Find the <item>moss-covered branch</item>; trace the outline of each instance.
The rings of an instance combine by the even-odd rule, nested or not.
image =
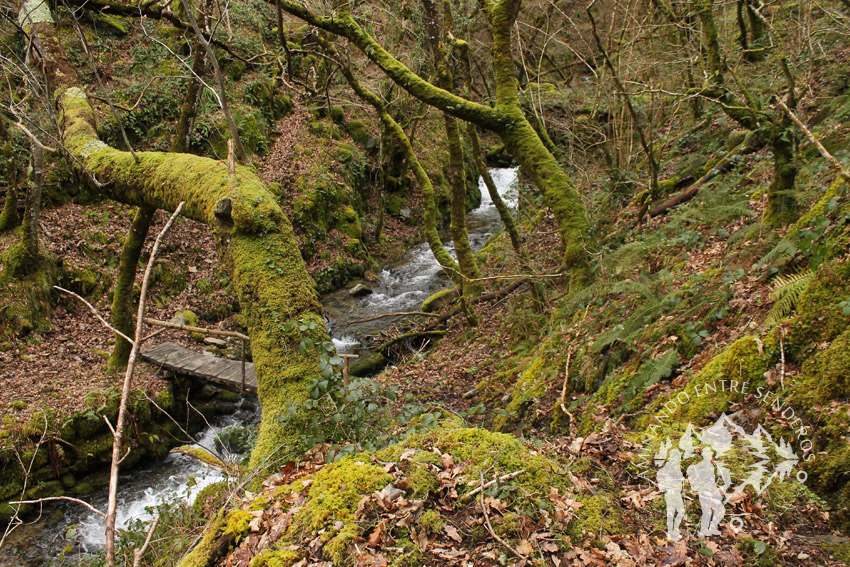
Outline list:
[[[282,8],[289,13],[319,28],[347,39],[358,48],[396,83],[416,98],[452,116],[475,124],[482,128],[496,132],[502,139],[508,152],[512,155],[543,193],[547,204],[555,215],[564,251],[564,266],[573,273],[572,285],[583,286],[590,279],[590,223],[581,197],[563,168],[548,149],[521,109],[519,98],[519,84],[514,72],[511,31],[522,0],[503,0],[489,4],[482,0],[493,34],[492,51],[496,82],[496,104],[494,108],[471,101],[433,84],[419,76],[391,54],[353,18],[347,5],[343,5],[332,17],[321,16],[293,0],[280,0]]]
[[[252,456],[252,465],[262,465],[272,455],[301,449],[304,426],[312,417],[305,409],[285,424],[281,418],[290,402],[299,403],[307,398],[307,381],[317,374],[318,355],[314,350],[299,354],[298,345],[303,337],[298,325],[286,324],[292,321],[312,321],[318,323],[311,337],[314,342],[328,340],[317,296],[303,262],[291,225],[279,207],[274,196],[263,184],[252,168],[237,165],[234,175],[229,175],[227,165],[218,161],[186,154],[140,151],[136,162],[130,153],[111,148],[98,138],[93,110],[63,49],[49,14],[26,27],[39,38],[42,65],[56,100],[63,133],[63,144],[80,168],[98,181],[111,197],[124,202],[173,211],[181,201],[185,201],[184,215],[209,225],[215,230],[220,253],[228,267],[251,338],[263,416],[259,437]],[[29,0],[34,5],[45,6],[41,0]]]

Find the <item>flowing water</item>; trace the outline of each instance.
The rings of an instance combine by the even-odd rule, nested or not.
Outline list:
[[[361,323],[353,322],[387,313],[413,311],[419,310],[423,301],[436,292],[449,286],[450,282],[428,247],[427,242],[410,249],[400,260],[383,270],[379,275],[379,281],[370,286],[374,293],[355,299],[346,288],[324,295],[322,301],[333,340],[340,352],[358,352],[368,336],[378,333],[400,319],[389,317]],[[467,215],[467,220],[470,243],[474,251],[479,250],[489,238],[502,229],[502,224],[498,213],[481,178],[479,184],[482,196],[481,205]],[[489,170],[500,194],[509,207],[515,208],[517,203],[517,168],[498,168]],[[454,258],[454,247],[450,241],[444,241],[447,250]]]
[[[425,298],[451,284],[425,243],[410,249],[399,261],[381,271],[378,281],[372,287],[373,293],[356,299],[345,289],[325,295],[322,299],[333,340],[340,352],[354,352],[360,349],[366,336],[382,331],[399,318],[385,318],[363,323],[352,322],[386,313],[418,310]],[[224,478],[222,474],[200,464],[195,460],[180,454],[171,454],[163,460],[136,468],[122,475],[119,486],[118,530],[128,527],[132,522],[150,520],[154,507],[172,500],[193,500],[203,488]],[[73,503],[48,508],[52,520],[21,527],[0,553],[0,567],[39,565],[56,558],[66,544],[72,545],[71,559],[102,549],[105,529],[103,519]],[[483,181],[479,180],[482,197],[481,205],[467,216],[470,244],[476,252],[489,238],[502,229],[502,223]],[[234,424],[252,425],[259,421],[259,411],[238,410],[235,414],[219,419],[199,435],[197,445],[209,449],[215,447],[215,438],[221,430]],[[517,168],[499,168],[489,170],[507,206],[515,207],[517,202]],[[106,489],[85,499],[98,509],[106,510]],[[446,249],[454,256],[453,243],[445,241]],[[74,536],[66,539],[69,527],[73,529]],[[236,460],[240,457],[234,453],[229,459]]]

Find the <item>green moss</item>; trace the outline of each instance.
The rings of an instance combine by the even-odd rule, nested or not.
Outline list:
[[[192,311],[187,309],[187,310],[178,311],[175,315],[179,319],[182,315],[183,324],[192,327],[199,327],[199,323],[198,316]],[[197,342],[202,342],[204,337],[203,333],[197,332],[189,332],[188,335],[191,339]]]
[[[810,358],[804,363],[799,386],[794,389],[800,392],[799,397],[807,402],[807,408],[815,405],[828,404],[831,400],[847,399],[850,395],[850,328],[833,340],[825,350]]]
[[[62,278],[63,286],[85,297],[102,293],[102,291],[110,287],[112,278],[110,274],[101,271],[91,266],[81,266],[79,267],[63,264],[62,269]]]
[[[658,398],[649,408],[648,415],[638,423],[647,426],[651,420],[654,424],[669,424],[674,421],[698,423],[712,413],[717,414],[727,410],[730,402],[742,400],[744,393],[755,393],[759,385],[764,384],[764,374],[767,369],[767,361],[759,352],[759,345],[754,337],[748,336],[737,340],[716,356],[680,390],[671,392],[669,396]]]
[[[429,470],[428,464],[413,464],[408,471],[406,471],[408,483],[410,488],[412,498],[417,499],[425,499],[432,494],[439,490],[441,485],[435,474]],[[426,454],[434,454],[429,452],[422,452]]]
[[[252,558],[249,567],[289,567],[301,559],[301,555],[296,549],[280,549],[276,550],[266,549],[259,554]]]
[[[338,215],[336,226],[339,231],[353,239],[362,240],[363,233],[358,214],[351,205],[342,208]]]
[[[225,516],[224,511],[220,511],[217,516],[213,519],[204,531],[201,541],[192,550],[178,565],[178,567],[206,567],[209,563],[209,558],[212,549],[225,523],[224,518]]]
[[[199,517],[208,517],[206,510],[216,511],[220,509],[226,497],[229,488],[227,482],[217,482],[204,487],[197,495],[192,505],[192,510],[195,515]]]
[[[511,399],[508,403],[503,414],[497,417],[495,422],[497,430],[505,427],[511,420],[520,418],[526,407],[535,399],[541,396],[550,382],[557,372],[548,357],[544,353],[540,353],[533,358],[530,365],[520,375],[515,384],[511,385]]]
[[[443,309],[452,301],[457,297],[457,288],[454,287],[439,291],[427,298],[423,303],[421,307],[422,311],[430,313],[441,311]]]
[[[372,375],[377,373],[387,365],[388,361],[385,356],[379,352],[374,352],[352,362],[350,369],[350,373],[355,376],[363,377]]]
[[[514,535],[518,532],[520,525],[519,517],[516,513],[508,512],[502,516],[501,520],[496,523],[493,530],[496,531],[497,535],[504,537],[508,537]]]
[[[422,514],[417,521],[417,525],[429,534],[437,534],[442,531],[442,530],[445,525],[445,521],[440,514],[440,513],[433,509],[429,509],[422,513]]]
[[[579,540],[584,533],[596,535],[601,534],[615,535],[624,533],[626,528],[622,521],[619,510],[609,495],[599,494],[590,496],[580,496],[576,499],[583,504],[568,527],[568,534],[575,540]]]
[[[325,555],[338,565],[343,563],[348,556],[347,550],[352,541],[360,535],[360,528],[355,518],[355,513],[362,496],[381,489],[392,481],[392,476],[384,472],[382,468],[360,460],[356,457],[347,457],[322,469],[316,476],[315,481],[309,490],[307,503],[293,520],[293,524],[298,526],[303,530],[314,532],[328,528],[338,522],[343,522],[343,527],[332,535],[325,544]]]
[[[821,548],[837,560],[846,563],[850,563],[850,544],[844,543],[822,542],[820,544]]]
[[[9,403],[9,407],[13,409],[20,410],[26,409],[27,405],[28,405],[26,401],[19,399],[20,400],[15,400]]]
[[[347,132],[354,142],[361,146],[365,146],[372,135],[366,123],[359,120],[352,120],[344,125],[345,131]]]
[[[850,317],[844,315],[839,302],[850,297],[850,261],[838,261],[827,263],[820,268],[810,284],[801,294],[797,302],[797,315],[789,329],[787,340],[788,353],[798,362],[805,361],[818,344],[831,341],[845,330],[850,324]]]
[[[233,510],[227,514],[224,526],[223,533],[234,535],[238,538],[246,534],[249,529],[249,524],[253,518],[252,514],[250,512],[243,510]]]

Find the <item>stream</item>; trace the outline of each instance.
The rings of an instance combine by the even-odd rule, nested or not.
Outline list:
[[[400,259],[381,271],[379,281],[369,284],[374,293],[363,297],[353,297],[346,288],[326,294],[322,299],[330,333],[338,351],[351,353],[361,351],[368,336],[381,332],[402,317],[389,317],[362,323],[350,323],[385,313],[419,310],[423,301],[434,293],[449,286],[450,282],[431,253],[426,242],[411,249]],[[65,503],[44,507],[43,520],[17,528],[0,552],[0,567],[44,565],[58,558],[63,548],[67,548],[66,563],[102,549],[104,544],[104,519],[74,504]],[[223,474],[213,470],[184,455],[173,453],[161,461],[137,467],[121,475],[118,499],[117,529],[124,529],[133,522],[151,520],[153,509],[164,503],[177,500],[192,501],[203,488],[224,478]],[[467,215],[470,244],[475,252],[491,237],[502,229],[502,223],[483,181],[479,180],[482,197],[480,206]],[[259,410],[237,410],[234,414],[214,420],[208,428],[199,434],[197,446],[214,449],[219,432],[236,424],[251,426],[259,422]],[[507,206],[515,208],[517,201],[517,168],[497,168],[489,170]],[[107,495],[105,487],[84,499],[98,509],[105,510]],[[230,461],[239,461],[240,453],[226,455]],[[446,249],[454,256],[454,246],[446,240]]]

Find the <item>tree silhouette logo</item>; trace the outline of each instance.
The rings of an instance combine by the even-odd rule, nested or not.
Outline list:
[[[702,511],[699,536],[708,537],[720,534],[720,526],[726,514],[726,503],[733,502],[749,487],[755,495],[760,495],[773,483],[789,478],[800,460],[792,447],[783,439],[777,441],[760,425],[750,434],[723,413],[714,423],[698,432],[691,423],[676,442],[667,436],[653,456],[656,483],[666,502],[667,538],[674,542],[681,538],[681,523],[686,514],[685,495],[686,488],[699,503]],[[740,519],[734,517],[728,524],[736,531],[744,525]],[[795,476],[799,482],[806,482],[806,473],[800,469]]]

